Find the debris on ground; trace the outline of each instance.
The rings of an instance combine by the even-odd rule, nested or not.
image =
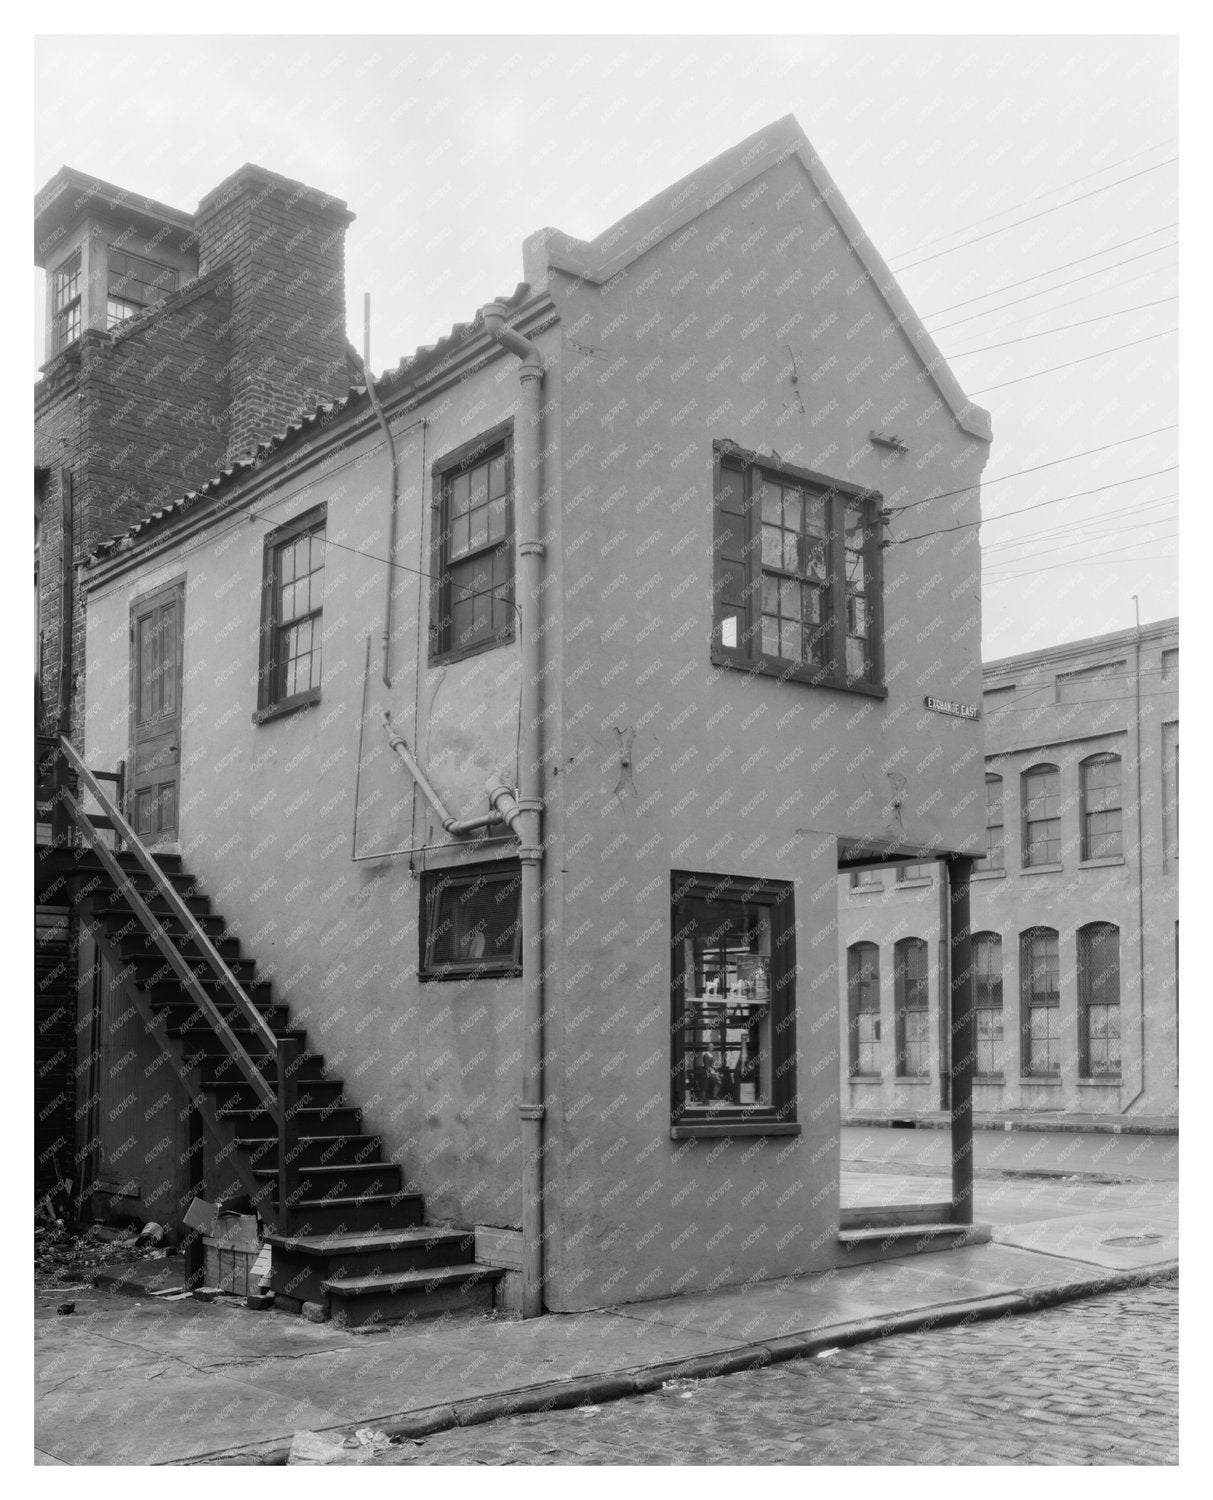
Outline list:
[[[56,1310],[59,1316],[65,1316],[74,1314],[76,1305],[74,1301],[70,1300],[59,1304]]]
[[[110,1267],[148,1259],[165,1259],[168,1242],[162,1230],[158,1244],[149,1239],[140,1245],[138,1229],[79,1224],[61,1221],[52,1223],[36,1221],[34,1230],[35,1284],[37,1289],[83,1289],[93,1286],[96,1273]]]
[[[328,1465],[364,1463],[392,1448],[391,1440],[382,1431],[368,1427],[360,1427],[352,1434],[298,1430],[293,1435],[288,1465]]]

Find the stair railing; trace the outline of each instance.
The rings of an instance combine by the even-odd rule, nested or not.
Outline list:
[[[171,968],[209,1022],[277,1125],[280,1151],[285,1151],[287,1121],[280,1107],[278,1081],[267,1080],[204,987],[194,969],[147,904],[65,781],[58,790],[62,805]],[[128,820],[103,790],[97,778],[65,735],[59,738],[59,749],[103,812],[105,824],[116,832],[188,935],[225,995],[277,1063],[281,1062],[278,1039]]]

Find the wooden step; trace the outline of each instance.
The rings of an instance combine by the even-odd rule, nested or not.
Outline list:
[[[359,1164],[331,1164],[299,1168],[300,1201],[324,1201],[332,1197],[361,1198],[369,1194],[374,1196],[397,1195],[401,1188],[400,1166],[396,1163],[368,1162]],[[258,1181],[277,1180],[277,1168],[276,1164],[259,1167],[253,1173]]]
[[[297,1110],[295,1117],[300,1134],[309,1138],[324,1135],[359,1135],[361,1128],[361,1112],[355,1107],[341,1106],[337,1107],[307,1107]],[[224,1111],[224,1117],[241,1140],[257,1141],[276,1138],[276,1127],[272,1116],[263,1108],[233,1108]]]
[[[306,1167],[347,1164],[362,1165],[383,1160],[383,1142],[379,1136],[356,1133],[347,1135],[332,1133],[298,1137],[293,1148],[299,1152],[296,1158],[302,1171]],[[237,1146],[247,1154],[254,1165],[276,1166],[277,1141],[268,1136],[260,1139],[253,1137],[237,1137]]]
[[[323,1302],[326,1295],[323,1284],[328,1278],[355,1278],[473,1264],[475,1236],[473,1230],[420,1225],[415,1227],[359,1233],[307,1236],[270,1234],[266,1237],[273,1248],[272,1275],[274,1289],[304,1301]]]
[[[422,1224],[425,1206],[421,1194],[401,1192],[394,1194],[369,1194],[352,1197],[298,1200],[291,1208],[291,1232],[306,1237],[330,1233],[352,1233],[412,1227]]]
[[[322,1282],[333,1322],[348,1328],[368,1328],[450,1314],[482,1314],[492,1312],[494,1284],[506,1273],[503,1268],[461,1265],[361,1276],[334,1276]]]
[[[235,1079],[203,1080],[203,1089],[216,1100],[216,1113],[225,1118],[257,1106],[259,1099],[251,1082],[242,1076]],[[298,1086],[297,1095],[300,1108],[322,1109],[332,1106],[341,1106],[343,1101],[343,1086],[340,1079],[301,1081]]]

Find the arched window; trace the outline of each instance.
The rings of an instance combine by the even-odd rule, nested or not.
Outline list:
[[[929,1077],[929,994],[926,941],[912,937],[898,941],[894,946],[896,1027],[896,1074],[900,1077]]]
[[[1024,932],[1020,940],[1020,974],[1021,978],[1023,1073],[1025,1077],[1059,1076],[1061,1052],[1058,933],[1050,928],[1038,927]]]
[[[975,864],[974,868],[978,870],[1002,870],[1004,866],[1004,839],[1003,780],[1001,776],[988,772],[985,777],[986,807],[986,852]]]
[[[1086,860],[1116,857],[1123,854],[1122,834],[1121,759],[1113,754],[1100,754],[1084,760],[1080,765],[1081,809],[1081,859]]]
[[[1121,1070],[1120,1043],[1120,1003],[1119,928],[1109,923],[1091,923],[1078,930],[1077,938],[1080,1062],[1082,1077],[1119,1079]]]
[[[971,941],[974,978],[975,1040],[975,1071],[978,1076],[1001,1076],[1001,1058],[1003,1034],[1003,992],[1001,939],[997,933],[987,931],[973,934]]]
[[[857,943],[848,948],[848,1005],[850,1044],[850,1073],[854,1075],[879,1075],[880,1007],[879,947],[872,943]]]
[[[1023,834],[1022,863],[1024,867],[1059,864],[1061,855],[1060,776],[1056,765],[1042,764],[1025,770],[1022,775]]]

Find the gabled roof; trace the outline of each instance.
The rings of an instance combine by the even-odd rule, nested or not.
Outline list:
[[[190,233],[194,226],[194,215],[86,174],[65,165],[35,195],[34,245],[36,266],[44,267],[53,248],[70,229],[89,212],[121,213],[130,223],[153,232],[167,225]]]
[[[603,284],[626,269],[645,252],[678,231],[727,196],[741,190],[775,165],[794,155],[799,160],[823,204],[829,208],[846,239],[944,399],[960,429],[988,443],[992,438],[990,413],[969,400],[888,267],[867,236],[793,115],[784,116],[649,200],[590,242],[575,239],[556,229],[544,229],[529,238],[524,247],[525,274],[532,285],[544,284],[548,269],[564,272],[593,284]]]

